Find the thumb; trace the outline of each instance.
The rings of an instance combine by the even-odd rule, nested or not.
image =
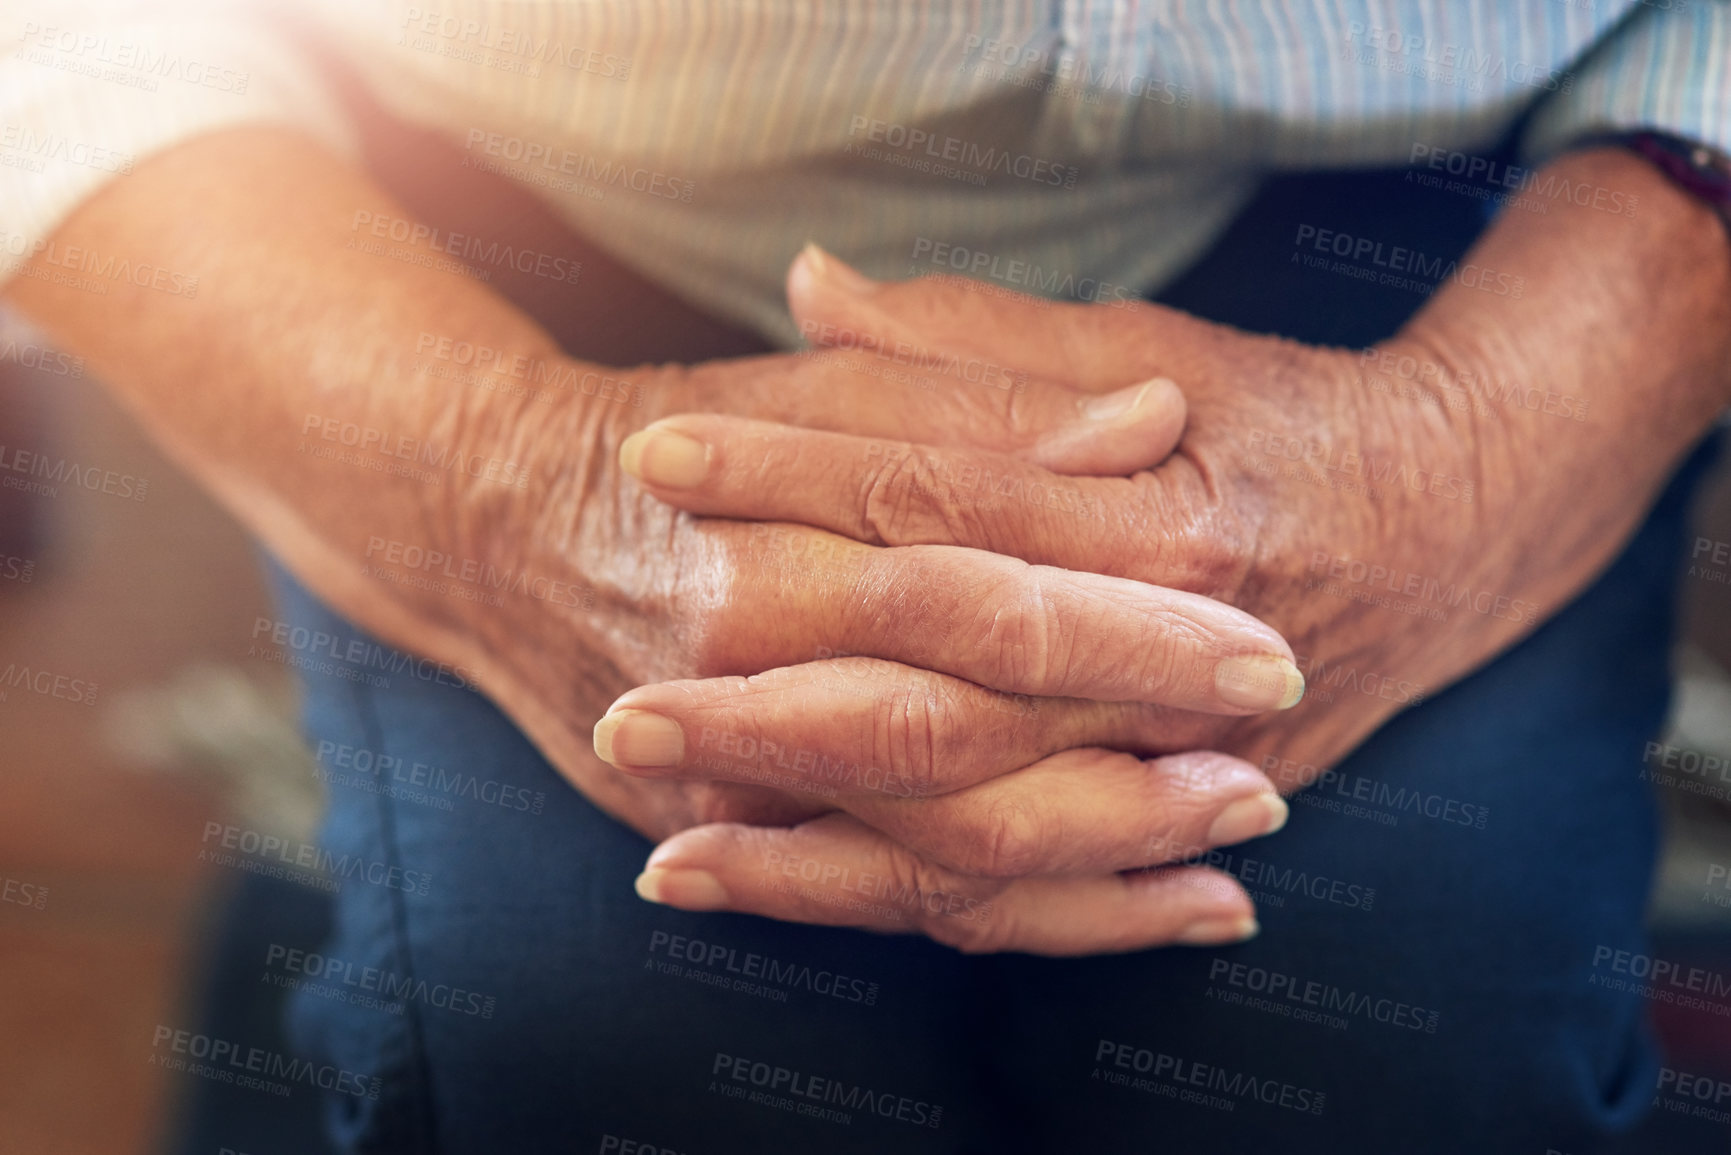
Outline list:
[[[1095,389],[1080,389],[1063,375],[1046,371],[1054,362],[1034,341],[999,339],[1015,333],[1016,318],[968,308],[976,295],[960,285],[888,284],[872,281],[812,244],[789,267],[789,303],[807,341],[857,364],[876,357],[897,366],[995,386],[953,393],[964,407],[992,412],[936,416],[947,423],[961,416],[964,426],[939,430],[928,414],[925,430],[908,430],[905,439],[928,444],[959,444],[1008,452],[1056,473],[1122,476],[1157,465],[1169,455],[1182,434],[1186,417],[1185,399],[1173,381],[1153,374],[1100,381]]]
[[[934,275],[898,282],[874,281],[812,243],[790,266],[787,287],[791,311],[803,334],[816,345],[827,330],[857,330],[912,344],[991,354],[1014,363],[1028,374],[1090,393],[1106,392],[1132,382],[1165,375],[1198,322],[1180,312],[1143,304],[1081,304],[1049,300],[960,276]]]

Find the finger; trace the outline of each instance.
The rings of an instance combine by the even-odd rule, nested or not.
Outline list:
[[[1126,523],[1121,513],[1137,510],[1149,488],[1122,478],[1064,477],[1003,454],[963,448],[936,449],[901,441],[883,441],[732,416],[692,413],[661,419],[626,439],[620,450],[619,465],[661,500],[692,513],[743,520],[793,522],[835,532],[870,545],[961,545],[1041,563],[1108,573],[1114,559],[1141,555],[1130,538],[1149,538],[1154,524]]]
[[[1147,742],[1145,714],[1131,706],[1060,699],[1022,699],[1020,705],[955,679],[871,659],[840,659],[773,671],[755,678],[679,682],[638,688],[619,699],[594,729],[594,749],[603,760],[635,776],[729,781],[817,795],[951,870],[983,877],[1114,871],[1155,865],[1275,832],[1285,823],[1288,809],[1268,777],[1248,762],[1218,754],[1194,751],[1152,759],[1076,744]]]
[[[796,356],[710,363],[689,370],[687,406],[670,401],[665,411],[712,409],[716,396],[730,398],[729,408],[803,427],[828,429],[867,436],[917,438],[935,444],[973,445],[1013,454],[1059,472],[1086,475],[1120,475],[1156,465],[1168,456],[1182,434],[1187,413],[1183,394],[1163,377],[1119,382],[1120,389],[1102,395],[1035,378],[985,354],[965,354],[849,333],[825,331],[840,347]]]
[[[1242,545],[1221,534],[1204,492],[1205,482],[1185,459],[1176,460],[1158,473],[1125,478],[1070,478],[1004,455],[969,449],[935,449],[719,415],[684,414],[661,420],[626,439],[619,464],[667,504],[701,515],[805,524],[872,545],[957,545],[1061,567],[1188,588],[1211,588],[1224,566],[1235,567]]]
[[[931,864],[848,815],[828,815],[789,829],[714,823],[679,833],[654,850],[636,887],[644,899],[694,911],[728,910],[801,923],[852,927],[887,933],[920,933],[969,953],[1012,951],[1058,956],[1120,952],[1176,943],[1211,945],[1242,941],[1256,933],[1253,906],[1241,887],[1227,875],[1204,867],[1170,867],[1127,874],[1026,878],[1007,883],[970,878]]]
[[[622,696],[594,728],[594,749],[603,760],[634,776],[736,782],[820,797],[955,870],[985,876],[1130,869],[1186,858],[1211,848],[1273,833],[1287,818],[1275,784],[1249,762],[1207,752],[1187,752],[1145,761],[1130,754],[1075,747],[1151,748],[1170,727],[1157,711],[1132,705],[1000,695],[943,675],[870,659],[848,658],[808,663],[754,677],[686,681],[639,687]]]
[[[736,588],[715,590],[695,604],[690,647],[697,677],[748,675],[820,657],[819,650],[874,657],[948,674],[1003,692],[1115,702],[1142,702],[1216,714],[1242,714],[1291,706],[1302,695],[1303,681],[1286,643],[1274,630],[1239,610],[1208,598],[1129,580],[1024,563],[1006,556],[944,546],[875,549],[820,532],[718,521],[698,526],[740,552],[739,538],[773,543],[778,534],[796,543],[807,564],[791,573],[736,551],[734,558],[706,563],[731,574]]]
[[[1211,849],[1269,835],[1285,826],[1289,809],[1272,782],[1247,761],[1208,751],[1192,751],[1144,761],[1126,753],[1083,747],[1062,752],[968,789],[925,799],[905,799],[881,795],[854,800],[845,807],[851,814],[932,862],[969,876],[1011,879],[1040,875],[1087,875],[1136,869],[1192,858]]]
[[[1129,754],[1076,745],[1148,743],[1152,713],[1125,705],[1061,699],[1012,699],[945,676],[875,660],[851,658],[809,663],[752,677],[678,682],[637,688],[619,699],[594,729],[594,749],[603,760],[638,777],[720,780],[817,795],[952,870],[989,877],[1124,870],[1172,861],[1279,830],[1288,814],[1274,784],[1252,764],[1210,752],[1188,752],[1145,761]]]
[[[847,657],[801,663],[753,676],[667,682],[635,688],[616,700],[594,729],[595,752],[606,762],[640,777],[714,780],[763,785],[818,796],[844,807],[862,799],[921,799],[962,790],[1079,745],[1152,750],[1164,727],[1153,709],[1134,704],[1003,694],[951,676],[871,658]]]
[[[951,350],[977,357],[991,355],[1015,364],[1034,376],[1094,393],[1119,388],[1129,381],[1169,375],[1184,389],[1182,369],[1168,355],[1171,348],[1184,346],[1188,328],[1199,323],[1181,313],[1156,306],[1064,303],[1009,291],[980,292],[981,284],[951,275],[885,283],[868,279],[832,255],[810,247],[790,267],[787,286],[791,311],[808,341],[821,345],[842,334],[863,334],[888,345]]]

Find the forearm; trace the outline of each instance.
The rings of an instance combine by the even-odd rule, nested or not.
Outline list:
[[[540,451],[524,439],[548,433],[550,407],[539,405],[539,420],[514,420],[529,401],[427,375],[413,366],[428,334],[546,362],[561,357],[553,341],[500,295],[475,280],[353,249],[357,211],[407,218],[371,180],[298,137],[270,129],[201,137],[151,160],[81,205],[52,238],[54,250],[35,256],[36,271],[59,272],[44,261],[77,261],[74,251],[198,277],[197,296],[172,295],[116,277],[100,295],[40,276],[15,277],[6,295],[64,346],[83,355],[173,457],[324,596],[374,630],[427,652],[448,649],[438,635],[458,629],[459,603],[361,577],[362,566],[381,538],[451,553],[461,518],[482,516],[488,503],[463,496],[516,478]],[[450,462],[490,459],[512,463],[481,479]],[[368,464],[319,458],[317,451],[358,453]],[[377,432],[369,447],[353,443],[358,429]],[[409,468],[381,469],[408,455]],[[567,452],[580,452],[581,440],[566,439]]]
[[[1653,497],[1680,456],[1731,400],[1731,240],[1714,214],[1642,160],[1619,150],[1593,150],[1563,157],[1538,174],[1586,191],[1608,190],[1595,207],[1562,195],[1546,200],[1544,214],[1510,207],[1460,265],[1461,275],[1438,292],[1402,336],[1433,350],[1449,371],[1470,373],[1494,395],[1489,416],[1471,417],[1481,454],[1485,515],[1517,510],[1544,517],[1544,550],[1524,550],[1552,574],[1525,574],[1529,580],[1567,582],[1575,561],[1587,566],[1604,561],[1621,538],[1606,511],[1621,502],[1625,531]],[[1584,420],[1544,404],[1521,404],[1537,390],[1584,401]],[[1604,210],[1613,192],[1634,200],[1631,216]],[[1476,281],[1494,273],[1496,290]]]

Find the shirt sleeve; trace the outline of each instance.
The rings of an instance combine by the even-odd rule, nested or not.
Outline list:
[[[1521,147],[1527,159],[1535,163],[1548,159],[1582,137],[1595,132],[1652,128],[1731,153],[1731,0],[1644,0],[1632,16],[1617,26],[1575,69],[1569,90],[1549,95],[1527,128]]]
[[[311,55],[263,5],[207,0],[58,0],[35,7],[35,18],[20,15],[17,7],[0,3],[0,177],[0,285],[11,279],[71,211],[98,188],[129,173],[144,157],[209,131],[249,124],[279,123],[301,129],[347,157],[358,153],[354,130]]]

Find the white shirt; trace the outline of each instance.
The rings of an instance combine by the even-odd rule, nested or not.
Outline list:
[[[1731,4],[1717,0],[1114,0],[495,0],[303,0],[285,15],[242,0],[62,0],[0,7],[0,209],[0,275],[10,275],[79,200],[150,153],[204,131],[247,123],[291,123],[349,154],[354,136],[297,31],[340,55],[396,115],[447,133],[472,163],[521,182],[617,259],[702,306],[789,345],[797,341],[781,292],[785,266],[809,238],[882,277],[959,270],[1046,295],[1099,299],[1147,293],[1200,254],[1271,169],[1418,162],[1434,174],[1460,172],[1534,108],[1524,143],[1535,162],[1593,127],[1652,125],[1731,150]],[[1529,172],[1507,174],[1509,187],[1535,193]]]

